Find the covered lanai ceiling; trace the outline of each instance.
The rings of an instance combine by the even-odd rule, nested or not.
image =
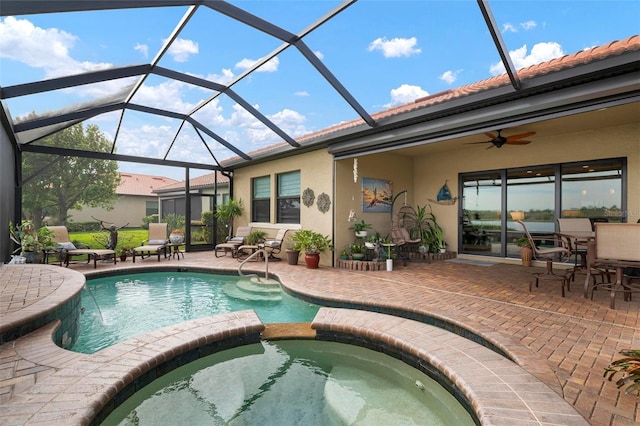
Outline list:
[[[361,130],[381,128],[380,112],[506,72],[510,92],[522,90],[518,69],[636,34],[640,3],[621,1],[600,2],[408,1],[189,1],[171,0],[47,1],[3,0],[0,4],[1,23],[0,34],[0,79],[2,107],[17,144],[25,151],[94,156],[125,161],[216,169],[247,163],[276,143],[286,152],[304,147],[323,129],[353,120]],[[95,124],[113,143],[108,152],[77,152],[42,145],[42,138],[79,122]],[[328,145],[333,137],[329,132],[316,139]],[[344,139],[345,131],[334,136]]]

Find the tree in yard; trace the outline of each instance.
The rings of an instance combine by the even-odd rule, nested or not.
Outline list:
[[[66,224],[69,209],[81,209],[83,205],[108,209],[112,209],[116,199],[116,189],[120,182],[117,162],[97,159],[77,157],[58,157],[47,154],[31,153],[23,153],[23,171],[22,175],[24,180],[22,199],[23,215],[33,219],[36,226],[40,226],[45,216],[55,216],[57,224]],[[110,152],[112,143],[102,134],[97,126],[89,125],[84,128],[81,123],[49,136],[42,141],[42,145],[96,152]]]

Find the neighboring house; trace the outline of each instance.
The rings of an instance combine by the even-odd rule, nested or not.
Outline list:
[[[220,173],[213,172],[199,177],[189,179],[189,189],[191,200],[191,220],[200,221],[202,212],[213,211],[213,206],[225,203],[229,198],[229,178]],[[159,209],[160,217],[164,217],[168,214],[175,214],[186,217],[185,187],[185,181],[178,181],[165,186],[154,189],[152,192],[157,195],[159,202]],[[216,187],[216,175],[217,177],[217,190]]]
[[[522,216],[540,225],[540,231],[554,232],[556,218],[576,216],[576,209],[614,221],[634,222],[640,218],[640,59],[640,36],[628,38],[518,70],[519,87],[515,87],[506,74],[434,95],[372,115],[377,125],[372,128],[361,120],[343,123],[298,139],[304,150],[300,153],[283,143],[249,154],[257,162],[246,166],[240,158],[229,159],[222,164],[234,170],[233,195],[246,201],[245,212],[238,224],[264,228],[293,227],[310,228],[333,237],[336,256],[355,239],[348,220],[351,209],[383,236],[390,234],[392,217],[405,202],[413,207],[429,205],[443,229],[448,248],[461,254],[502,258],[515,257],[514,233],[523,231],[513,218]],[[391,182],[392,198],[403,193],[393,204],[391,212],[379,212],[364,203],[363,178]],[[502,144],[496,136],[499,129],[504,137],[527,133],[528,144]],[[437,195],[445,182],[456,202],[437,202]],[[464,233],[470,226],[486,230],[480,243]],[[317,201],[320,194],[329,195],[330,209],[322,212]],[[320,262],[332,265],[332,253],[326,253]]]
[[[159,213],[158,196],[154,193],[154,189],[177,183],[178,181],[167,177],[128,173],[120,173],[121,182],[116,191],[118,198],[113,209],[109,210],[102,208],[85,207],[81,210],[69,210],[69,221],[78,222],[89,222],[98,219],[108,223],[112,223],[119,227],[128,224],[128,227],[140,227],[143,223],[143,217]]]

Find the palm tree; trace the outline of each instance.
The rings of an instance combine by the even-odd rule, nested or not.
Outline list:
[[[233,233],[233,222],[234,218],[242,216],[243,210],[243,204],[241,199],[235,200],[230,198],[224,205],[218,206],[215,215],[216,218],[225,224],[228,228],[228,237],[231,238]]]

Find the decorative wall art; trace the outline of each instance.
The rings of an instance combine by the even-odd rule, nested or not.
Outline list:
[[[387,180],[368,178],[362,177],[362,212],[381,212],[388,213],[391,211],[393,195],[392,186],[392,182]]]
[[[323,213],[326,213],[330,208],[331,203],[329,195],[323,192],[317,198],[317,205],[318,209]]]
[[[302,198],[303,204],[307,207],[311,207],[313,204],[315,199],[315,195],[313,190],[310,188],[308,188],[303,191]]]

